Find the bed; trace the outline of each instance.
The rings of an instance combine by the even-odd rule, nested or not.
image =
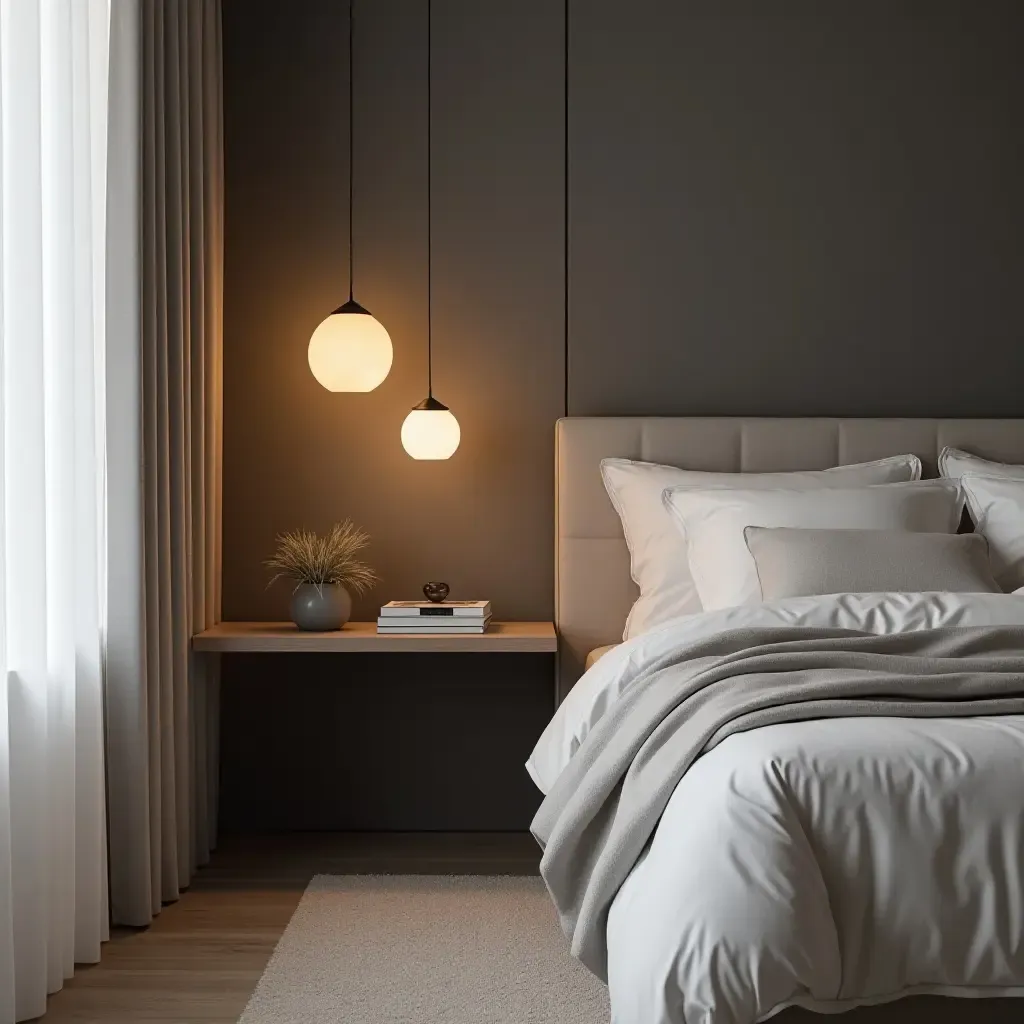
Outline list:
[[[914,721],[897,715],[777,723],[730,735],[696,761],[679,781],[629,872],[619,881],[600,925],[615,1024],[746,1024],[778,1014],[783,1022],[808,1017],[808,1009],[829,1012],[852,1009],[857,1020],[1019,1020],[1024,981],[1024,821],[1016,808],[1024,783],[1024,717],[1013,702],[1020,688],[1008,674],[1002,705],[982,717]],[[567,698],[591,655],[587,684],[600,675],[613,693],[615,680],[643,674],[645,659],[666,659],[683,641],[670,630],[616,648],[636,593],[620,522],[602,486],[598,463],[607,456],[720,472],[817,470],[909,452],[921,457],[926,476],[934,476],[938,454],[947,444],[999,462],[1024,464],[1024,420],[639,418],[569,418],[556,428],[556,558],[555,617],[559,635],[559,693]],[[999,845],[999,856],[982,848],[974,862],[951,851],[950,890],[974,924],[967,934],[944,932],[942,922],[921,922],[926,942],[950,952],[892,949],[853,961],[843,943],[876,939],[857,908],[922,885],[921,858],[938,855],[927,844],[950,841],[942,819],[955,805],[961,844]],[[998,631],[1005,671],[1024,670],[1024,598],[985,595],[966,601],[913,602],[885,614]],[[851,842],[883,842],[916,816],[927,823],[916,837],[918,859],[894,858],[888,877],[859,880],[827,877],[827,869],[849,871],[864,863],[878,873],[878,851],[860,854]],[[744,863],[742,840],[724,834],[698,848],[693,832],[750,827],[750,842],[767,842],[759,816],[786,837],[788,866],[775,876],[761,875],[758,863]],[[723,911],[739,924],[682,937],[690,910],[717,886],[716,872],[730,879],[741,899]],[[944,963],[945,975],[887,987],[879,977],[923,970],[914,959]],[[846,839],[847,849],[824,849],[804,803]],[[717,642],[716,631],[751,625],[724,613],[686,639]],[[967,763],[964,780],[942,779],[939,795],[927,793],[928,772],[944,772],[959,759]],[[727,819],[715,787],[757,814]],[[774,888],[785,914],[769,907],[759,925],[756,895]],[[956,959],[972,964],[973,977],[999,982],[958,985]],[[771,939],[757,951],[748,944],[748,918]],[[587,856],[549,868],[549,888],[560,869],[572,876]],[[819,624],[812,614],[804,620],[812,627],[835,625],[837,612],[828,605]],[[915,795],[919,805],[894,807],[893,787]],[[872,818],[861,830],[842,824],[842,812]],[[936,897],[923,891],[918,903],[906,896],[902,910],[911,913]],[[991,927],[1003,937],[996,952],[985,949],[984,934]],[[984,787],[966,804],[955,794],[980,783]],[[883,656],[902,657],[908,645],[900,641]],[[978,864],[996,864],[993,878],[977,874]],[[816,790],[803,804],[793,786]],[[692,866],[703,859],[706,878],[696,879]],[[842,615],[868,614],[847,602]],[[795,945],[789,940],[797,927],[807,933]],[[988,832],[989,817],[1001,815],[1000,826]],[[799,857],[792,853],[797,832],[802,836]],[[933,650],[910,651],[929,660]]]

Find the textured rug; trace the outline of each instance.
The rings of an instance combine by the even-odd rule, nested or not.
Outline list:
[[[607,990],[571,957],[542,883],[538,878],[462,876],[317,876],[311,881],[238,1024],[607,1024],[609,1013]]]

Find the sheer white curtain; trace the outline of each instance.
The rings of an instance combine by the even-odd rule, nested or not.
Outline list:
[[[2,377],[0,468],[0,1023],[5,1024],[44,1013],[47,993],[58,989],[77,963],[97,960],[107,927],[102,690],[103,491],[103,428],[105,236],[109,0],[0,0],[0,373]]]

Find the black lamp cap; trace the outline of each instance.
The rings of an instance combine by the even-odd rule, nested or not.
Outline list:
[[[431,395],[412,408],[415,411],[449,411],[447,406],[441,403]]]
[[[353,299],[349,300],[333,311],[331,315],[348,314],[357,314],[370,315],[368,310],[363,307]]]

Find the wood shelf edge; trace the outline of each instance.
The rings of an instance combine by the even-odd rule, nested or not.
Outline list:
[[[463,652],[494,653],[556,653],[557,639],[553,622],[493,622],[487,633],[438,635],[406,634],[378,634],[375,622],[348,623],[342,630],[324,633],[302,632],[289,622],[223,622],[192,637],[192,648],[201,653],[332,653],[358,652],[371,653],[459,653]]]

